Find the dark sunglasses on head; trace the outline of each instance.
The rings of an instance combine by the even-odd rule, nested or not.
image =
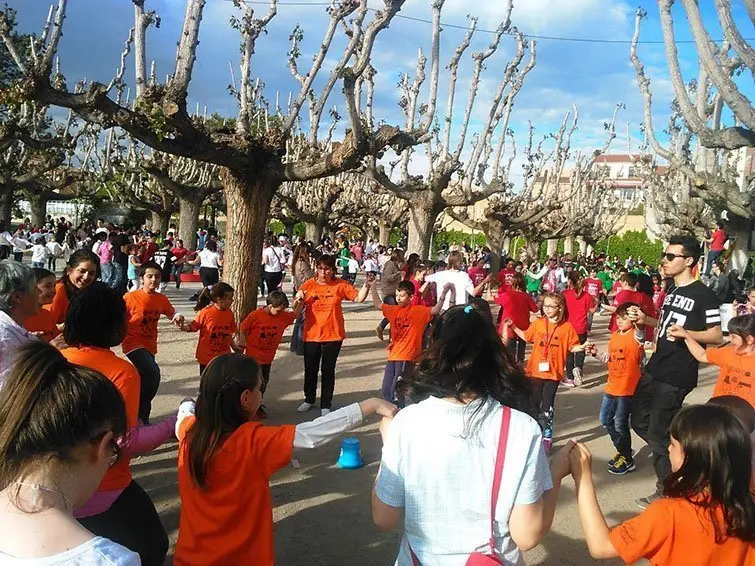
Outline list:
[[[667,252],[663,254],[663,256],[668,262],[673,261],[677,258],[688,258],[692,257],[692,256]]]

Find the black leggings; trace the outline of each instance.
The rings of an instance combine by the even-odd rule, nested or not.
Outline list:
[[[263,271],[261,275],[260,282],[260,290],[262,295],[265,295],[265,286],[267,286],[267,294],[277,289],[283,277],[283,272],[267,272]]]
[[[565,377],[568,379],[573,379],[573,370],[576,366],[581,370],[583,369],[585,360],[585,351],[584,350],[577,352],[570,352],[567,357],[566,368],[567,372]],[[587,334],[579,334],[578,337],[581,345],[587,341]]]
[[[79,523],[96,535],[107,538],[139,554],[143,566],[163,566],[168,550],[168,538],[155,508],[149,496],[133,479],[108,510],[94,516],[78,519]]]
[[[321,409],[330,409],[334,392],[335,380],[335,367],[343,341],[333,341],[331,342],[304,342],[304,353],[305,371],[304,388],[305,402],[311,404],[315,403],[317,391],[318,374],[320,370],[322,375],[321,392]]]
[[[553,419],[554,415],[555,396],[559,385],[559,381],[546,379],[533,378],[529,378],[532,396],[532,402],[537,413],[539,422],[543,430],[552,430]]]

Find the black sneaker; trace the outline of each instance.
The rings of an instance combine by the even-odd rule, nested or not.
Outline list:
[[[627,459],[623,456],[619,455],[611,465],[609,462],[608,472],[613,475],[624,475],[636,469],[636,467],[633,461]]]
[[[647,509],[648,506],[659,499],[663,496],[659,493],[655,492],[647,497],[643,497],[635,500],[635,504],[642,509]]]

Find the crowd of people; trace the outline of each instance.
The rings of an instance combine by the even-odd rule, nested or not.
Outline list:
[[[487,557],[497,563],[520,564],[522,552],[537,545],[550,529],[562,480],[572,475],[587,547],[594,558],[621,557],[627,564],[645,556],[654,564],[755,564],[755,505],[751,494],[755,348],[755,289],[737,298],[728,327],[729,343],[722,347],[721,296],[697,277],[701,243],[688,236],[672,237],[655,269],[638,258],[553,256],[542,263],[505,258],[498,274],[491,271],[489,249],[465,250],[455,245],[435,261],[338,234],[315,244],[269,233],[261,252],[260,294],[266,303],[238,322],[233,315],[234,288],[222,279],[222,245],[213,234],[199,235],[199,253],[176,254],[175,235],[132,234],[104,224],[71,248],[62,277],[38,264],[8,259],[0,262],[0,523],[0,557],[4,563],[163,564],[169,543],[152,500],[132,476],[131,460],[177,437],[181,512],[174,564],[274,564],[271,476],[290,462],[294,449],[316,448],[379,414],[383,452],[371,502],[373,520],[380,529],[404,529],[396,564],[450,565]],[[608,366],[608,378],[597,416],[616,449],[607,471],[621,477],[637,468],[630,429],[650,447],[657,484],[654,492],[637,500],[643,512],[609,530],[595,494],[590,451],[583,443],[570,441],[549,459],[558,389],[582,386],[586,355]],[[384,317],[374,332],[379,340],[389,339],[380,395],[339,409],[334,406],[338,358],[347,335],[342,302],[369,300]],[[160,388],[158,321],[164,316],[184,332],[197,332],[198,397],[184,400],[170,418],[153,423],[151,405]],[[304,356],[303,400],[297,411],[309,412],[319,401],[320,417],[297,425],[265,426],[270,404],[264,397],[285,330],[293,325],[291,349]],[[201,285],[191,322],[161,292],[172,276],[179,288],[183,265],[200,266]],[[699,362],[717,365],[720,371],[710,403],[683,407],[684,399],[698,385]],[[607,317],[610,336],[604,351],[589,338],[596,316]],[[293,289],[290,300],[282,284],[289,270]]]

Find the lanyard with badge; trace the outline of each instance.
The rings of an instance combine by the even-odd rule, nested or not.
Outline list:
[[[549,324],[549,320],[546,316],[546,340],[544,344],[544,351],[546,359],[547,360],[539,362],[538,367],[538,372],[543,373],[550,371],[550,367],[549,362],[547,359],[548,357],[550,344],[555,334],[558,324],[554,325],[553,331],[549,336],[548,332]]]

